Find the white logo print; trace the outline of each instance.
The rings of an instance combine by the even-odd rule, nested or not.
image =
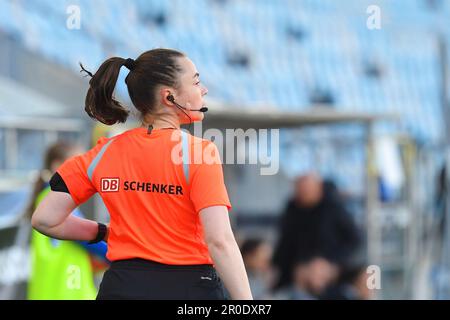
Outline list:
[[[101,181],[101,192],[115,192],[119,191],[120,179],[118,178],[102,178]]]

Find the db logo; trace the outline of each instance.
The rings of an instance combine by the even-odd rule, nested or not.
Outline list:
[[[119,191],[119,185],[120,181],[119,178],[102,178],[101,181],[101,192],[115,192]]]

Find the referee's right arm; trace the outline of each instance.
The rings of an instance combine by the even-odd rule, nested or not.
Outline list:
[[[253,299],[249,284],[241,253],[234,237],[230,224],[228,211],[225,206],[212,206],[200,210],[201,221],[203,225],[205,240],[207,244],[211,257],[214,262],[217,271],[232,299],[237,300],[246,300]]]

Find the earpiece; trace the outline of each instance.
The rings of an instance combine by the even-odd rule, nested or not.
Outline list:
[[[172,94],[170,94],[167,96],[167,100],[168,100],[174,103],[174,98]]]

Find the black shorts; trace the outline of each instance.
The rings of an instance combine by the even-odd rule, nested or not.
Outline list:
[[[110,269],[106,271],[101,282],[97,300],[120,299],[144,299],[167,300],[190,300],[194,299],[205,300],[222,300],[226,299],[224,289],[220,280],[213,266],[209,265],[167,265],[141,259],[131,259],[112,262]]]

